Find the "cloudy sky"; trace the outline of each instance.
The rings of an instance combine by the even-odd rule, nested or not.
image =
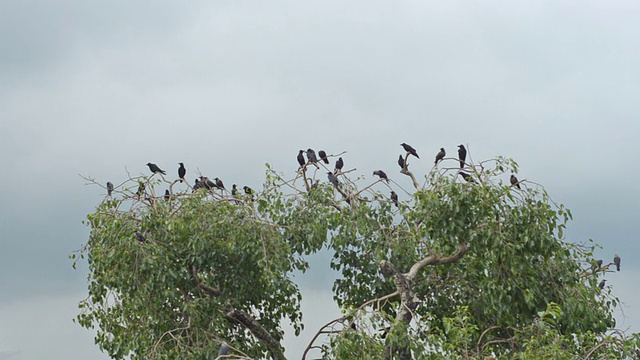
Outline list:
[[[0,166],[4,171],[0,186],[0,359],[106,359],[93,344],[93,334],[72,322],[78,301],[86,297],[86,265],[72,271],[68,255],[87,241],[88,231],[80,222],[102,200],[103,190],[86,186],[78,174],[119,183],[127,177],[125,168],[135,174],[148,172],[144,164],[152,161],[173,172],[179,161],[231,183],[261,185],[266,162],[282,173],[292,173],[296,167],[295,157],[298,148],[324,148],[333,154],[346,150],[345,161],[367,177],[374,168],[383,168],[402,185],[410,186],[407,178],[394,173],[401,142],[412,144],[423,157],[412,169],[428,171],[440,146],[454,154],[456,144],[467,143],[475,160],[501,155],[514,158],[521,166],[520,177],[544,184],[555,199],[572,209],[575,218],[568,231],[570,241],[594,239],[605,248],[599,254],[609,260],[616,252],[622,256],[623,272],[606,275],[615,293],[625,304],[619,327],[640,332],[639,250],[635,222],[639,213],[637,140],[640,129],[640,40],[639,3],[591,1],[442,1],[310,1],[190,1],[10,1],[0,1]],[[307,338],[336,313],[329,301],[332,275],[321,256],[314,271],[299,278],[305,292],[304,309],[314,309],[302,339],[287,338],[288,354],[296,359]]]

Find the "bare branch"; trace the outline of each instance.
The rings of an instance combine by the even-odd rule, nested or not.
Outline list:
[[[443,257],[436,255],[432,255],[414,264],[411,268],[409,272],[405,275],[409,281],[413,280],[417,275],[420,270],[424,267],[428,265],[436,265],[452,263],[457,261],[462,258],[469,248],[469,244],[465,242],[460,245],[456,254],[449,257]]]

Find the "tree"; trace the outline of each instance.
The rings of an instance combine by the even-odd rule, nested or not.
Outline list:
[[[618,301],[607,288],[601,290],[596,284],[609,265],[598,267],[592,255],[596,245],[565,241],[563,233],[572,213],[552,201],[542,186],[527,180],[520,181],[521,189],[514,187],[506,176],[519,170],[514,160],[501,158],[465,166],[465,179],[461,178],[457,159],[447,159],[454,167],[432,168],[421,185],[406,164],[400,172],[411,179],[415,192],[405,192],[399,185],[350,177],[354,170],[336,171],[337,181],[317,183],[323,163],[304,164],[291,180],[268,167],[263,191],[254,194],[232,195],[223,190],[169,182],[159,175],[129,178],[88,217],[90,239],[78,254],[89,259],[89,297],[80,303],[79,323],[85,327],[98,327],[97,344],[115,359],[216,358],[221,342],[228,341],[233,358],[283,358],[281,319],[288,319],[298,335],[303,326],[300,308],[301,294],[290,274],[310,267],[304,257],[322,250],[333,253],[332,267],[342,275],[333,285],[334,297],[345,316],[327,322],[305,351],[304,358],[321,353],[324,358],[427,359],[544,358],[547,353],[556,358],[623,358],[635,355],[638,337],[615,332],[612,312]],[[411,196],[397,207],[389,198],[390,186]],[[159,195],[163,185],[170,187],[168,200]]]

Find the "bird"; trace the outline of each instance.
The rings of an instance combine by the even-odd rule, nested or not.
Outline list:
[[[461,144],[462,145],[458,145],[459,149],[458,152],[460,164],[460,168],[463,168],[465,163],[467,152],[466,148]]]
[[[159,173],[163,175],[167,174],[166,173],[165,171],[161,169],[155,164],[151,163],[149,163],[145,164],[149,167],[150,171],[154,174]]]
[[[181,183],[182,183],[185,177],[186,173],[186,168],[185,168],[183,163],[179,163],[178,175]]]
[[[472,177],[472,176],[466,173],[461,171],[459,174],[462,176],[465,181],[473,183],[477,183],[476,182]]]
[[[344,165],[344,163],[342,157],[338,157],[340,158],[336,161],[335,168],[334,172],[337,173],[338,169],[341,172]]]
[[[222,356],[227,355],[230,353],[230,347],[226,341],[223,341],[220,347],[218,352],[218,356]]]
[[[225,190],[224,184],[223,183],[218,177],[214,178],[215,182],[215,185],[218,189]]]
[[[324,150],[320,150],[318,153],[318,154],[321,159],[325,164],[329,164],[329,160],[328,160],[326,152]]]
[[[385,172],[381,170],[377,170],[373,172],[373,175],[376,175],[380,177],[380,179],[383,179],[387,181],[388,184],[389,182],[389,180]]]
[[[601,268],[603,263],[603,261],[604,260],[600,259],[596,261],[598,268]]]
[[[144,243],[145,241],[145,237],[141,232],[137,231],[135,231],[135,234],[136,238],[140,243]]]
[[[245,194],[249,195],[253,195],[254,191],[254,190],[247,186],[244,186],[243,189],[245,193]]]
[[[198,179],[196,177],[195,182],[195,183],[193,187],[193,192],[194,192],[203,187],[203,186],[202,182]]]
[[[339,182],[337,177],[331,172],[327,172],[329,181],[333,184],[336,188],[339,187]]]
[[[232,185],[232,190],[231,192],[233,196],[236,196],[238,192],[237,187],[237,185],[235,184]]]
[[[603,289],[605,285],[606,279],[604,279],[599,283],[598,287],[601,289]]]
[[[398,201],[398,195],[394,192],[396,191],[391,191],[391,199],[395,206],[398,207],[399,202]]]
[[[145,185],[141,182],[139,182],[139,186],[136,193],[138,196],[139,197],[144,194],[145,190]]]
[[[165,200],[169,200],[170,198],[170,193],[168,189],[165,190],[164,198]]]
[[[616,266],[617,271],[620,271],[620,268],[621,260],[618,254],[615,254],[614,259],[614,263]]]
[[[304,156],[303,157],[304,150],[299,150],[299,152],[297,156],[297,160],[300,165],[300,167],[302,167],[304,166],[306,162]]]
[[[398,161],[398,165],[400,166],[402,170],[408,170],[408,165],[409,164],[405,163],[404,157],[401,155],[399,155]]]
[[[318,161],[316,156],[315,151],[310,148],[306,150],[306,152],[307,158],[309,163],[317,163]]]
[[[444,158],[446,154],[446,152],[444,148],[440,148],[440,150],[436,156],[435,159],[435,164],[436,164]]]
[[[319,187],[319,181],[317,178],[313,184],[312,184],[310,188],[311,190],[316,189]]]
[[[402,143],[401,145],[407,153],[409,153],[419,159],[419,157],[415,149],[409,145],[405,143]]]
[[[108,196],[111,196],[114,189],[114,185],[110,182],[107,182],[106,187],[107,185]]]
[[[512,186],[516,186],[518,189],[522,189],[521,188],[519,184],[519,181],[516,176],[512,174],[510,177],[510,182]]]
[[[200,184],[206,189],[211,190],[216,187],[217,187],[217,185],[207,177],[203,176],[201,176],[200,179]]]

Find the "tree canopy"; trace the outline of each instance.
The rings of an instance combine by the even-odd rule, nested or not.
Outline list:
[[[399,158],[400,174],[411,178],[412,190],[402,188],[400,178],[387,170],[391,181],[358,175],[355,168],[335,169],[312,157],[288,177],[267,166],[265,183],[260,191],[230,192],[203,177],[193,186],[161,175],[130,177],[115,188],[86,220],[91,230],[87,244],[71,257],[89,259],[88,298],[81,302],[77,320],[83,327],[97,327],[96,343],[114,359],[216,358],[224,340],[231,346],[227,358],[284,358],[282,321],[290,321],[297,335],[303,327],[300,290],[291,274],[309,269],[308,255],[325,250],[332,254],[331,267],[341,274],[331,290],[344,316],[328,320],[304,352],[303,358],[352,359],[423,359],[554,358],[558,359],[617,358],[636,356],[639,336],[616,331],[612,312],[619,302],[611,293],[611,287],[598,286],[605,273],[613,271],[612,263],[598,264],[592,255],[597,246],[592,242],[569,241],[563,234],[572,212],[553,201],[542,186],[530,180],[510,180],[508,175],[519,173],[516,161],[500,157],[478,163],[445,157],[419,180],[409,168],[410,152]]]

